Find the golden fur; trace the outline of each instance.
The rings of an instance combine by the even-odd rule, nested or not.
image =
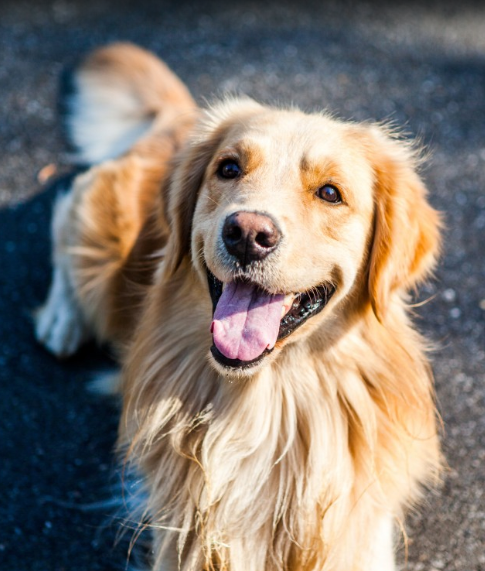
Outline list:
[[[410,322],[406,293],[431,272],[438,250],[440,218],[427,202],[425,188],[416,171],[417,158],[411,147],[379,126],[341,122],[328,116],[262,106],[248,99],[232,99],[200,112],[183,85],[161,62],[135,46],[119,44],[94,52],[76,73],[78,95],[72,106],[72,136],[82,152],[89,153],[89,128],[77,137],[81,117],[89,123],[90,105],[101,107],[97,116],[117,124],[117,130],[103,123],[91,126],[101,151],[90,160],[103,161],[76,179],[72,192],[58,203],[54,226],[56,272],[71,324],[82,322],[81,340],[90,332],[115,345],[123,365],[123,410],[118,443],[123,459],[142,475],[146,494],[141,515],[153,532],[153,570],[310,571],[393,571],[393,521],[401,525],[404,509],[419,498],[422,485],[436,479],[440,466],[431,370],[425,355],[425,343]],[[270,212],[282,225],[286,239],[276,254],[246,275],[269,292],[308,291],[326,281],[337,288],[327,307],[275,347],[262,363],[246,370],[229,370],[210,357],[212,309],[205,270],[206,265],[224,283],[236,275],[220,248],[220,227],[227,214],[238,208]],[[39,312],[37,336],[53,351],[62,356],[75,350],[54,327],[61,322],[58,297]],[[123,114],[111,98],[109,117],[103,114],[103,89],[112,94],[114,88],[129,99],[141,126],[128,151],[120,157],[113,131],[129,142],[134,124],[122,131]],[[241,180],[222,180],[215,171],[226,157],[237,158],[245,173]],[[315,197],[316,189],[330,182],[341,190],[344,202],[336,207]],[[103,148],[103,129],[109,132]]]

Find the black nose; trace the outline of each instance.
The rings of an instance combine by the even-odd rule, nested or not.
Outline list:
[[[238,211],[228,216],[225,221],[222,232],[222,238],[228,252],[237,258],[240,263],[244,266],[252,261],[262,260],[271,252],[275,250],[281,240],[281,233],[274,222],[268,215],[255,212]]]

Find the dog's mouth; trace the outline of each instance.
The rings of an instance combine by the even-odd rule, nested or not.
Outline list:
[[[323,310],[336,290],[331,284],[323,284],[311,289],[311,291],[287,294],[271,294],[261,288],[258,284],[240,279],[225,284],[219,280],[207,269],[208,284],[213,306],[213,318],[211,329],[213,340],[211,352],[215,360],[224,367],[234,369],[247,369],[259,364],[274,348],[276,342],[286,338],[309,319]]]

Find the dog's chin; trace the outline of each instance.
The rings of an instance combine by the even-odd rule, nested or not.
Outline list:
[[[236,359],[229,359],[220,352],[214,344],[210,348],[209,361],[216,372],[225,377],[231,379],[243,379],[252,377],[264,368],[272,359],[278,351],[277,349],[264,351],[259,357],[251,361],[243,361]]]
[[[214,342],[210,350],[209,359],[216,371],[225,376],[236,377],[247,377],[252,376],[273,360],[284,344],[286,339],[290,337],[293,333],[325,308],[335,292],[335,287],[326,283],[315,286],[306,292],[296,292],[285,296],[284,312],[280,320],[276,343],[273,347],[264,349],[261,354],[250,360],[242,360],[238,358],[230,358],[221,351]],[[207,279],[214,312],[222,295],[225,286],[206,266]],[[245,281],[254,286],[259,287],[256,283],[240,278],[236,280]]]

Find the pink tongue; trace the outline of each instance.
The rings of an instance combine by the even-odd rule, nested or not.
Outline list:
[[[283,294],[271,295],[258,289],[253,285],[241,282],[232,282],[226,286],[218,302],[211,327],[214,343],[218,350],[227,358],[248,361],[254,360],[262,354],[265,349],[274,347],[278,334],[284,298]]]

